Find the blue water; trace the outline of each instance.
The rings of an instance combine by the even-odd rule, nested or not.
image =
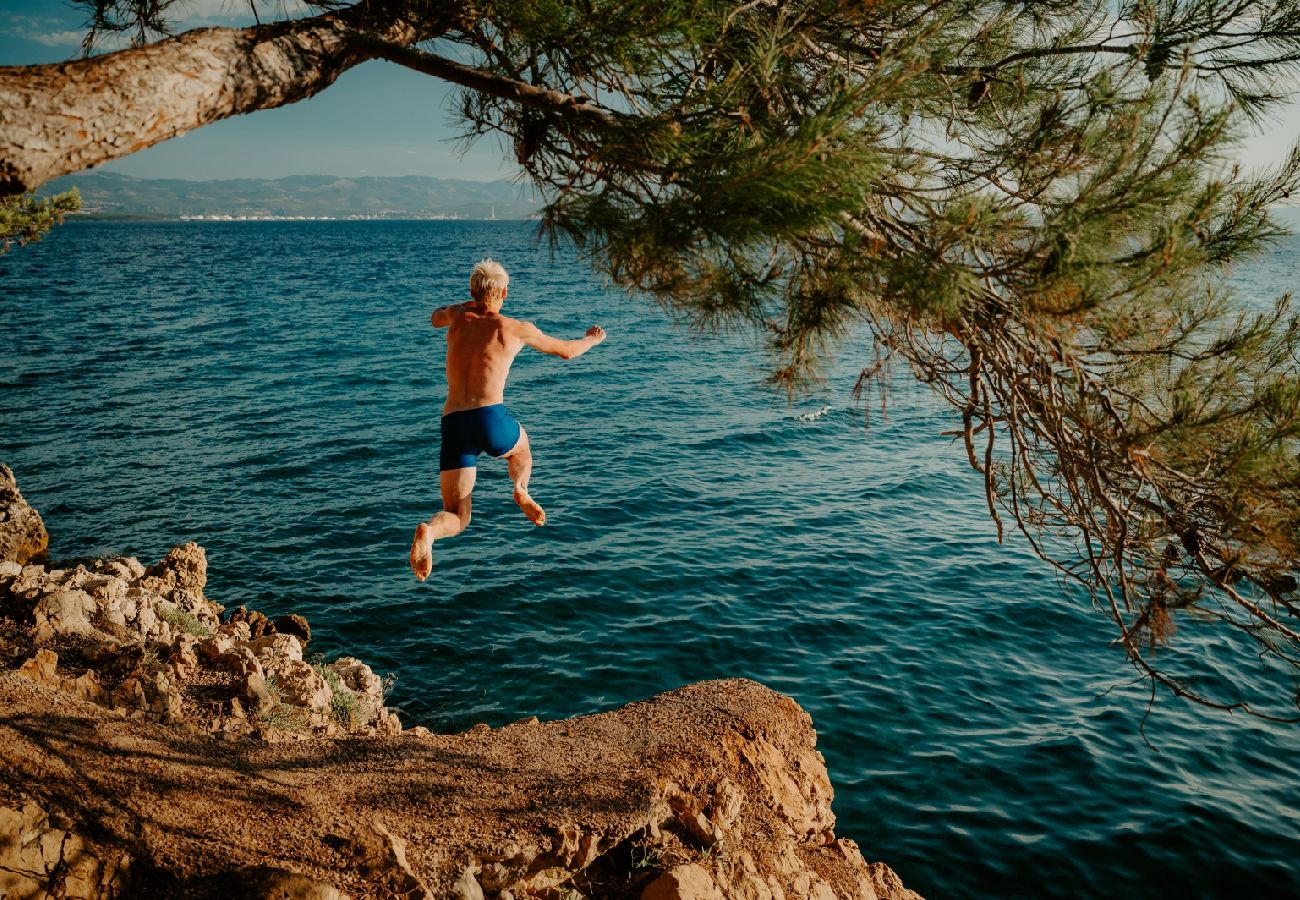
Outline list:
[[[699,335],[673,327],[655,306],[607,289],[567,252],[552,258],[525,223],[75,223],[0,259],[0,454],[49,525],[53,555],[130,554],[149,561],[191,538],[207,547],[212,599],[310,617],[315,652],[357,655],[398,679],[392,698],[411,722],[442,730],[599,711],[695,680],[745,675],[795,697],[813,716],[836,790],[838,828],[927,897],[1249,897],[1300,895],[1300,729],[1229,717],[1162,696],[1139,736],[1147,698],[1088,599],[1063,587],[1017,536],[997,545],[978,478],[945,436],[952,417],[921,388],[898,379],[886,418],[854,406],[849,392],[867,346],[851,342],[821,391],[792,403],[762,384],[767,360],[751,335]],[[406,566],[412,527],[436,509],[442,338],[428,326],[430,308],[465,298],[468,267],[484,254],[502,259],[513,275],[507,310],[565,338],[602,323],[610,340],[574,362],[528,353],[517,360],[507,400],[533,438],[533,494],[549,511],[546,528],[533,528],[513,505],[503,462],[481,464],[471,530],[436,546],[434,577],[418,585]],[[1239,276],[1247,293],[1286,289],[1300,246],[1289,244]],[[1222,646],[1190,622],[1179,631],[1181,654],[1200,658],[1205,679],[1234,678]]]

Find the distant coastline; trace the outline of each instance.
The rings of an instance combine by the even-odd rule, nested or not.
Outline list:
[[[91,221],[111,222],[165,223],[188,222],[344,222],[371,221],[395,222],[436,221],[463,222],[513,222],[538,221],[541,216],[513,217],[481,217],[433,214],[429,215],[409,214],[383,215],[376,214],[330,215],[311,216],[303,215],[234,215],[228,214],[196,215],[141,214],[108,212],[93,208],[80,210],[65,214],[69,218]]]
[[[241,179],[197,181],[174,179],[143,179],[111,173],[85,172],[60,178],[46,185],[41,192],[45,196],[77,188],[83,199],[82,217],[120,220],[277,221],[336,220],[522,220],[536,217],[543,203],[529,186],[503,180],[482,182],[414,176],[348,178],[329,175],[308,175],[271,179]]]

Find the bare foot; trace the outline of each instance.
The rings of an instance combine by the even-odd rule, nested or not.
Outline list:
[[[527,492],[516,489],[514,493],[515,501],[530,521],[537,526],[545,525],[546,514],[542,507],[532,499]]]
[[[424,581],[431,573],[432,565],[431,547],[433,543],[432,528],[426,523],[420,523],[416,528],[410,554],[410,566],[418,581]]]

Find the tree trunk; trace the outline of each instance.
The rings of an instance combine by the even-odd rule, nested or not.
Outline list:
[[[375,55],[357,36],[406,43],[432,36],[429,30],[404,23],[390,23],[377,34],[359,30],[365,10],[356,7],[337,13],[240,29],[222,28],[199,29],[153,44],[68,63],[0,68],[0,195],[26,192],[53,178],[132,153],[206,124],[241,113],[282,106],[313,95],[332,84],[343,71]]]

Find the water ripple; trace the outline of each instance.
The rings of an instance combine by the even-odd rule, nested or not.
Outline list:
[[[1086,599],[1064,589],[1020,541],[995,542],[978,480],[949,436],[954,417],[920,388],[900,381],[884,414],[848,400],[863,342],[851,344],[823,392],[792,407],[763,387],[764,361],[745,337],[706,339],[673,329],[653,307],[601,290],[571,257],[552,258],[516,223],[213,223],[123,224],[71,222],[37,245],[0,257],[0,306],[10,333],[0,368],[0,453],[48,520],[55,554],[129,553],[152,560],[183,539],[199,539],[210,551],[210,597],[311,618],[316,652],[356,654],[399,679],[392,699],[410,718],[443,730],[600,710],[705,677],[750,676],[791,694],[812,713],[835,786],[839,826],[926,896],[1300,896],[1300,770],[1296,732],[1161,701],[1139,735],[1146,697]],[[429,307],[464,297],[467,266],[487,254],[512,268],[511,311],[563,336],[600,321],[611,333],[607,344],[572,363],[528,353],[516,362],[510,404],[532,435],[537,460],[532,487],[551,519],[536,530],[517,511],[501,463],[482,464],[470,531],[435,548],[435,575],[422,586],[405,569],[411,528],[436,508],[440,342],[427,326]],[[1235,679],[1224,637],[1189,622],[1174,652],[1220,683]],[[1271,291],[1293,270],[1294,247],[1282,261],[1270,257],[1245,281]]]

